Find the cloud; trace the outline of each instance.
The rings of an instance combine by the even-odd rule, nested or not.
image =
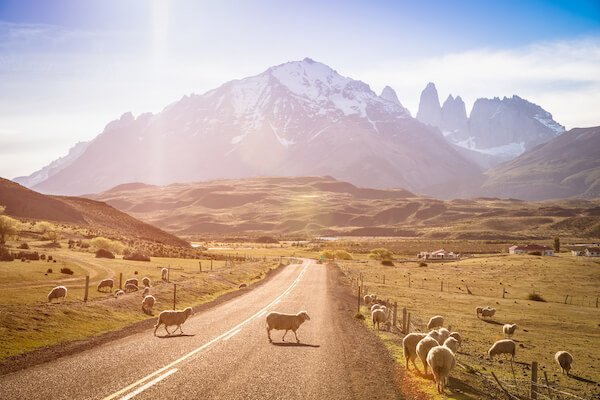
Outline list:
[[[557,121],[568,127],[600,125],[600,116],[597,112],[597,106],[600,102],[600,38],[592,37],[575,40],[538,43],[515,49],[481,49],[416,60],[401,60],[384,64],[366,71],[356,71],[361,80],[371,83],[377,89],[390,85],[397,91],[400,99],[415,116],[421,91],[429,81],[435,82],[442,102],[450,94],[461,96],[466,103],[468,111],[478,97],[510,96],[516,94],[538,104],[551,113]]]

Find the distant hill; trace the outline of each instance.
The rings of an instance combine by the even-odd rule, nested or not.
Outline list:
[[[486,179],[479,193],[495,196],[513,197],[528,200],[575,197],[591,198],[600,197],[600,127],[591,128],[575,128],[544,144],[538,146],[516,158],[486,172]]]
[[[43,220],[53,221],[87,227],[91,230],[96,230],[106,233],[113,233],[130,238],[136,238],[154,242],[163,243],[167,245],[189,247],[188,242],[148,224],[140,221],[129,215],[105,203],[84,198],[60,196],[49,196],[38,193],[6,179],[0,178],[0,204],[6,207],[5,214],[22,219]]]
[[[151,224],[179,235],[199,236],[210,235],[324,235],[385,236],[472,239],[526,239],[545,238],[561,235],[572,237],[596,237],[600,231],[600,217],[597,212],[600,200],[583,200],[546,203],[530,203],[518,200],[490,198],[443,201],[419,196],[404,190],[389,190],[367,189],[329,177],[298,177],[294,178],[253,178],[241,180],[223,180],[162,186],[122,186],[91,197],[105,202]]]

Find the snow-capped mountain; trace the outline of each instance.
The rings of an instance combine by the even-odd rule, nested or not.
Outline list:
[[[376,94],[363,82],[342,76],[326,65],[307,58],[273,67],[258,75],[229,82],[202,95],[185,96],[156,115],[148,113],[135,117],[128,113],[107,125],[103,132],[91,142],[85,152],[70,165],[33,187],[37,190],[49,193],[78,194],[99,192],[125,182],[142,182],[154,184],[258,176],[277,176],[328,175],[367,187],[403,187],[410,190],[427,192],[428,188],[479,174],[479,169],[457,152],[437,130],[426,126],[410,116],[409,112],[386,90],[383,97]]]
[[[476,101],[468,119],[466,115],[465,105],[460,96],[453,98],[451,94],[440,108],[437,90],[433,83],[429,83],[421,94],[421,100],[417,119],[425,123],[439,128],[447,139],[452,143],[461,147],[493,157],[496,164],[516,157],[527,150],[550,140],[564,132],[565,128],[552,119],[552,115],[539,106],[517,96],[489,99],[481,98]]]

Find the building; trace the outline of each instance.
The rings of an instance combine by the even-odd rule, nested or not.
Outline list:
[[[510,254],[539,254],[543,256],[554,256],[554,250],[548,246],[533,244],[529,244],[527,245],[520,245],[522,246],[516,245],[512,246],[508,249]]]
[[[456,253],[447,251],[442,249],[431,252],[421,252],[418,254],[418,258],[428,260],[454,260],[458,259],[460,255]]]
[[[600,257],[600,247],[589,247],[585,249],[584,256],[589,257]]]
[[[576,244],[569,247],[573,256],[600,257],[600,246],[593,244]]]

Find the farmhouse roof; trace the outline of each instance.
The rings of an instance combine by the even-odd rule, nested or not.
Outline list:
[[[551,248],[547,246],[543,245],[533,244],[530,244],[526,245],[512,246],[511,249],[529,251],[540,251],[551,250]]]

